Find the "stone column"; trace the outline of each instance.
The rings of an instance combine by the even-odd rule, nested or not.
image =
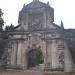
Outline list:
[[[22,51],[22,65],[23,69],[27,69],[27,57],[26,59],[27,55],[27,51],[29,51],[27,49],[28,45],[26,41],[23,41],[22,48],[23,46]]]
[[[26,24],[25,22],[26,26],[25,24],[24,28],[26,31],[28,28],[28,14],[26,14],[26,22],[25,20]]]
[[[43,24],[43,28],[46,28],[46,22],[47,24],[46,19],[46,13],[44,13],[43,16],[44,21],[43,22],[44,26]]]
[[[52,48],[51,52],[52,56],[52,67],[53,69],[57,68],[57,63],[56,50],[56,45],[57,47],[55,40],[52,40]]]
[[[65,51],[64,49],[65,53],[64,51],[65,55],[64,53],[65,59],[64,63],[65,61],[65,72],[72,72],[72,69],[73,65],[72,67],[73,63],[70,51],[65,43]]]
[[[17,65],[21,66],[22,60],[22,43],[21,39],[18,43],[18,47],[17,56]]]
[[[11,65],[11,60],[12,50],[12,46],[10,41],[8,44],[8,51],[7,60],[7,64],[10,65]]]
[[[40,40],[40,44],[43,55],[44,58],[44,62],[43,65],[44,63],[43,68],[47,67],[46,66],[46,43],[43,39],[41,42]]]
[[[17,46],[16,42],[13,42],[12,45],[11,57],[11,65],[16,65],[16,54]]]
[[[47,62],[48,68],[51,68],[52,66],[52,41],[48,41],[48,47],[47,45],[48,48],[47,49],[48,53],[47,58]]]
[[[47,41],[46,39],[44,48],[45,50],[45,56],[44,54],[45,61],[44,59],[45,63],[44,61],[45,65],[45,69],[50,69],[51,67],[51,63],[52,59],[51,54],[51,44],[48,39],[48,41]]]

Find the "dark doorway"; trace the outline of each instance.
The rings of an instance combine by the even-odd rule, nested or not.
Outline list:
[[[28,68],[27,66],[28,69],[32,67],[36,67],[36,65],[44,63],[43,62],[43,55],[41,51],[37,49],[33,49],[29,51],[27,55],[27,62],[28,66],[27,64]]]

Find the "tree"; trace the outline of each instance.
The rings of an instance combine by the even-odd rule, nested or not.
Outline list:
[[[4,30],[3,29],[4,23],[3,17],[2,19],[3,13],[1,8],[0,11],[0,31]]]
[[[5,48],[7,44],[7,41],[8,37],[6,33],[2,33],[1,35],[0,33],[1,38],[0,39],[0,60],[2,56],[2,55],[4,52]]]
[[[14,25],[11,24],[10,26],[6,26],[5,29],[5,31],[14,31]]]
[[[11,24],[10,27],[10,31],[13,31],[14,29],[14,25]]]
[[[44,61],[43,55],[41,50],[42,49],[38,48],[37,57],[37,64],[42,64]]]
[[[9,31],[10,29],[9,25],[8,27],[7,25],[5,28],[5,31]]]
[[[7,42],[8,38],[8,37],[7,33],[3,31],[4,21],[2,17],[3,15],[2,9],[0,9],[0,67],[3,66],[1,67],[5,67],[7,60],[7,58],[6,53],[7,55],[6,51],[7,52],[6,48],[8,44],[8,40]]]

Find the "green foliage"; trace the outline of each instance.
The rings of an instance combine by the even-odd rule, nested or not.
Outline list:
[[[0,60],[4,52],[8,42],[7,41],[8,37],[6,33],[1,33],[0,36],[1,36],[0,39]]]
[[[0,17],[4,16],[3,15],[2,9],[0,9]]]
[[[41,49],[39,47],[37,54],[37,64],[42,64],[44,61],[43,55]]]
[[[5,28],[5,31],[9,31],[10,30],[10,26],[7,25]]]
[[[5,31],[14,31],[14,25],[11,24],[10,26],[6,26],[5,29]]]
[[[4,23],[3,17],[2,19],[3,13],[1,8],[0,11],[0,31],[4,30],[3,29]]]
[[[14,30],[14,25],[11,24],[10,26],[10,30]]]

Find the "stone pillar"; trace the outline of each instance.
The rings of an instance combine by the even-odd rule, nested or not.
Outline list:
[[[46,22],[47,24],[46,19],[46,13],[44,13],[43,20],[44,18],[43,25],[44,23],[43,28],[46,28]]]
[[[72,72],[72,69],[73,65],[72,67],[73,64],[71,56],[70,51],[65,43],[65,53],[64,51],[65,55],[64,54],[65,58],[65,72]]]
[[[51,68],[52,61],[52,57],[51,48],[51,42],[49,42],[49,39],[47,42],[46,40],[43,48],[46,49],[42,51],[44,51],[44,58],[45,60],[44,59],[45,68],[46,70]]]
[[[48,68],[51,68],[52,66],[52,41],[49,41],[48,44],[47,48],[48,47],[47,49],[48,53],[47,58],[47,62]]]
[[[23,49],[22,50],[22,65],[23,69],[27,69],[27,57],[26,59],[27,55],[27,51],[29,51],[27,49],[28,45],[26,41],[24,41],[22,45]]]
[[[28,28],[28,14],[27,13],[23,13],[22,21],[21,24],[22,24],[21,27],[22,29],[27,30]]]
[[[16,42],[13,42],[12,45],[11,57],[11,65],[16,65],[16,54],[17,46]]]
[[[57,59],[57,68],[60,70],[64,70],[64,41],[59,39],[58,41],[57,39],[57,53],[56,51],[57,57],[56,55]]]
[[[53,69],[57,68],[57,59],[56,54],[57,50],[56,49],[57,46],[55,40],[52,40],[52,48],[51,52],[52,56],[52,67]]]
[[[25,24],[24,28],[26,31],[28,28],[28,14],[26,14],[26,22],[25,20],[26,24],[25,22],[26,26]]]
[[[8,50],[7,61],[8,66],[10,64],[11,66],[11,57],[12,53],[12,49],[11,45],[12,47],[11,42],[9,42],[8,45]]]
[[[21,67],[22,61],[22,41],[20,41],[18,42],[18,46],[17,57],[17,65],[20,65]]]
[[[43,64],[44,69],[46,66],[46,42],[42,40],[41,42],[40,40],[40,44],[43,55],[44,59],[44,64],[43,62],[44,66]]]

